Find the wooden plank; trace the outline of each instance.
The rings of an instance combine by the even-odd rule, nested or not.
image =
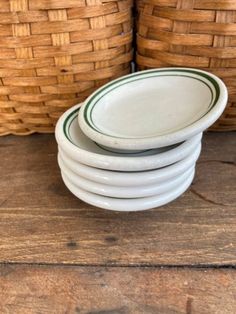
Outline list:
[[[149,211],[134,213],[124,213],[110,212],[87,205],[70,194],[62,183],[56,161],[56,145],[53,135],[36,135],[28,137],[10,137],[0,138],[0,154],[1,166],[0,189],[0,228],[1,232],[0,243],[0,262],[55,263],[90,265],[222,265],[236,265],[236,206],[235,183],[235,158],[236,154],[235,133],[228,133],[220,134],[210,133],[205,135],[202,156],[198,166],[195,182],[191,189],[176,201],[166,206]]]
[[[0,271],[0,305],[1,313],[39,313],[62,314],[66,313],[95,314],[178,314],[184,313],[189,314],[193,313],[210,314],[231,314],[236,312],[236,270],[220,270],[201,269],[197,270],[187,269],[124,268],[80,267],[16,266],[1,266]]]

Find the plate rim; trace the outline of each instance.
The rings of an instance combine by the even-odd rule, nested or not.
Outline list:
[[[227,102],[228,94],[226,86],[218,77],[211,73],[202,70],[191,68],[184,68],[175,67],[171,68],[161,68],[141,71],[124,76],[108,83],[101,87],[93,93],[85,100],[78,117],[79,123],[82,130],[88,137],[102,145],[117,149],[138,150],[151,149],[175,144],[203,131],[216,121],[223,111]],[[193,77],[194,75],[203,77],[214,86],[215,90],[210,92],[214,94],[209,108],[207,112],[197,120],[192,123],[177,130],[166,134],[147,137],[134,137],[130,138],[124,137],[116,137],[102,133],[89,123],[87,114],[90,104],[93,104],[93,99],[103,92],[109,89],[113,85],[119,87],[119,82],[126,80],[133,82],[133,78],[140,76],[145,79],[149,74],[154,76],[165,71],[167,73],[180,73],[178,72],[190,73],[189,77]]]
[[[81,103],[72,107],[65,112],[59,119],[56,125],[55,133],[55,137],[58,144],[73,159],[89,166],[110,170],[127,171],[132,171],[153,170],[154,168],[158,168],[163,167],[176,162],[186,157],[198,144],[201,140],[202,136],[202,133],[196,135],[180,144],[176,147],[168,151],[157,154],[146,156],[138,156],[132,157],[123,155],[125,157],[118,156],[114,156],[104,155],[89,151],[87,151],[77,146],[72,142],[68,138],[64,132],[65,128],[64,124],[66,120],[68,122],[67,116],[76,111],[81,107]]]
[[[201,143],[199,143],[195,149],[185,158],[171,165],[162,168],[144,171],[130,172],[114,171],[102,169],[91,167],[75,161],[68,156],[66,152],[59,148],[59,153],[66,165],[71,168],[74,172],[83,177],[94,181],[99,183],[119,186],[124,187],[144,185],[149,185],[155,182],[161,182],[173,177],[173,171],[175,176],[180,174],[189,167],[195,164],[199,158],[201,151]],[[82,167],[82,171],[75,169],[79,167],[81,169]],[[85,171],[88,167],[89,174]]]
[[[134,198],[140,198],[158,195],[165,193],[175,188],[180,184],[184,182],[191,174],[194,170],[195,164],[190,166],[184,171],[179,175],[170,178],[166,180],[148,185],[130,186],[129,187],[125,186],[123,187],[100,183],[90,180],[79,175],[75,173],[67,166],[65,164],[61,156],[58,153],[58,162],[61,172],[66,175],[75,186],[95,194],[102,195],[107,197],[116,198],[127,198],[125,199]]]
[[[94,206],[104,209],[109,210],[126,212],[130,212],[147,210],[160,207],[165,205],[173,201],[179,197],[186,192],[191,185],[195,175],[195,169],[186,181],[178,186],[178,188],[170,191],[161,195],[137,199],[122,199],[112,198],[100,195],[95,194],[76,187],[62,174],[61,174],[63,182],[70,192],[78,198],[83,201]],[[157,204],[160,197],[165,198],[161,200],[163,201]],[[150,204],[150,201],[156,199],[155,205],[154,203]],[[91,202],[91,198],[96,199],[96,201],[92,200]],[[88,202],[88,197],[90,199]],[[118,203],[121,201],[121,204]],[[129,207],[129,209],[125,208]]]

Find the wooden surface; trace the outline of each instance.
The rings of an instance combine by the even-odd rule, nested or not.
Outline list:
[[[1,313],[41,313],[56,314],[60,313],[91,314],[175,314],[184,313],[188,314],[211,313],[234,314],[236,307],[236,273],[232,270],[225,270],[157,269],[152,267],[146,268],[125,268],[115,267],[111,268],[97,267],[64,267],[56,266],[52,267],[38,266],[5,266],[0,272],[0,281],[2,279],[0,303]]]
[[[28,137],[0,137],[0,144],[0,313],[57,313],[115,314],[138,313],[215,313],[236,313],[236,188],[236,133],[209,133],[204,136],[203,149],[193,186],[180,198],[167,206],[145,212],[129,213],[110,212],[90,206],[75,198],[63,185],[56,161],[57,149],[53,135],[35,135]]]

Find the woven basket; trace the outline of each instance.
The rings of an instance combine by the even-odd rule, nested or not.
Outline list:
[[[236,130],[236,0],[139,0],[138,5],[139,16],[138,21],[137,47],[138,51],[136,59],[140,70],[157,67],[174,66],[183,66],[200,68],[211,72],[217,75],[223,79],[227,86],[229,91],[229,101],[226,109],[221,117],[213,127],[214,130]]]
[[[35,132],[52,132],[59,116],[69,107],[84,100],[93,90],[112,79],[120,76],[129,73],[132,56],[132,39],[131,10],[132,4],[130,0],[110,0],[2,0],[0,6],[0,135],[10,134],[10,133],[23,135]]]

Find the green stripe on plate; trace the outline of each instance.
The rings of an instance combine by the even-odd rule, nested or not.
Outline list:
[[[96,131],[101,134],[110,136],[102,132],[94,123],[92,117],[92,113],[94,108],[99,100],[107,94],[113,90],[123,85],[147,78],[162,76],[177,76],[186,77],[200,81],[208,87],[211,93],[211,100],[209,104],[209,108],[207,112],[202,116],[199,119],[203,117],[214,107],[217,102],[219,98],[220,92],[220,88],[218,83],[209,75],[196,71],[192,70],[172,69],[166,70],[154,70],[147,73],[145,72],[139,72],[135,74],[137,75],[127,76],[119,79],[114,82],[107,84],[96,92],[94,94],[89,101],[84,111],[84,119],[89,126]],[[215,90],[213,90],[211,86],[204,81],[199,78],[194,77],[186,74],[187,73],[196,75],[201,76],[206,79],[214,86]],[[165,72],[169,72],[186,73],[184,74],[180,74],[174,75],[175,74],[162,75],[158,75]],[[110,89],[106,93],[102,93],[108,89]],[[112,136],[115,138],[122,138],[120,137]],[[186,125],[186,127],[192,124]],[[102,95],[99,97],[100,93]],[[215,98],[213,97],[215,93]],[[114,88],[109,88],[112,87]]]

